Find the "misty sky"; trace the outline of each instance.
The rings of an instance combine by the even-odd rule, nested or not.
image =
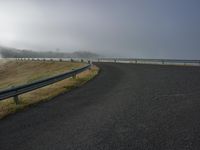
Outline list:
[[[155,58],[167,58],[200,59],[200,0],[0,0],[0,45],[19,48],[38,50],[54,50],[58,48],[63,51],[70,52],[80,50],[95,52],[105,56],[120,57],[132,57]]]

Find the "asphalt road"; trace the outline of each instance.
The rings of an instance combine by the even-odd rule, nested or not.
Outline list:
[[[82,87],[65,94],[59,96],[48,102],[36,106],[6,118],[0,121],[0,150],[78,150],[104,150],[111,149],[116,150],[120,149],[141,150],[200,150],[200,67],[186,67],[145,65],[102,63],[98,64],[101,69],[101,73],[93,80]]]

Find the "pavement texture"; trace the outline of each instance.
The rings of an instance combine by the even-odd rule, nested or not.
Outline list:
[[[101,69],[100,74],[93,80],[81,87],[65,94],[58,96],[52,100],[27,109],[21,112],[6,118],[0,121],[0,150],[124,150],[128,149],[133,150],[200,150],[200,67],[194,67],[169,66],[149,65],[120,64],[108,63],[99,63],[98,65]]]

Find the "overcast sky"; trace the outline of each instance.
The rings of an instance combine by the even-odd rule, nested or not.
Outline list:
[[[164,58],[173,58],[200,59],[200,0],[0,0],[0,45],[9,46],[11,47],[46,51],[58,48],[63,51],[70,52],[80,50],[95,52],[105,56],[122,57]]]

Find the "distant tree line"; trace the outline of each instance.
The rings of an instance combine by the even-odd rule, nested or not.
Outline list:
[[[27,50],[20,50],[12,48],[10,48],[0,47],[0,53],[3,58],[97,58],[98,56],[97,54],[85,51],[79,51],[71,53],[60,52],[56,52],[50,51],[46,52],[42,51],[42,52]]]

